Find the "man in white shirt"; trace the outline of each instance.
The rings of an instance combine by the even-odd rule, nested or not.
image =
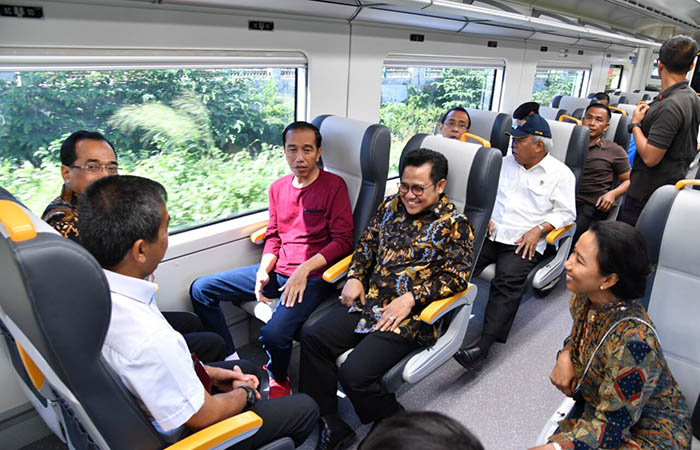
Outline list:
[[[158,286],[148,280],[165,254],[168,244],[168,213],[165,205],[166,191],[159,183],[136,176],[112,176],[94,182],[83,194],[78,208],[81,219],[78,224],[81,242],[103,268],[111,291],[112,308],[109,326],[102,350],[102,356],[137,400],[145,414],[167,442],[177,441],[188,433],[208,426],[247,410],[254,410],[263,420],[263,424],[256,434],[231,448],[238,449],[256,448],[286,435],[300,446],[318,422],[318,408],[311,398],[302,394],[273,400],[260,400],[258,378],[241,370],[244,366],[248,372],[253,366],[243,360],[203,365],[191,355],[183,337],[170,326],[158,309],[154,299]]]
[[[545,239],[548,232],[573,222],[576,216],[575,199],[575,177],[568,167],[549,154],[552,148],[551,130],[546,120],[536,113],[525,117],[519,126],[508,133],[513,137],[512,152],[503,159],[497,196],[489,227],[489,238],[485,240],[473,273],[477,275],[490,264],[496,263],[495,276],[491,283],[482,333],[477,345],[456,352],[455,359],[466,368],[473,368],[486,357],[491,346],[496,341],[505,343],[526,287],[525,282],[529,273],[541,258],[547,245]]]

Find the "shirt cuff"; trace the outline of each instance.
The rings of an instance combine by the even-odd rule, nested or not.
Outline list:
[[[553,446],[555,449],[556,450],[562,450],[562,448],[560,444],[555,442],[550,442]]]

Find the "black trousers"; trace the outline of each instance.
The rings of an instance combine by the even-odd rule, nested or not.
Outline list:
[[[629,224],[635,226],[638,219],[647,201],[642,201],[626,196],[618,217],[618,220]]]
[[[520,304],[521,299],[526,289],[525,281],[529,273],[543,256],[536,253],[532,260],[524,259],[519,255],[515,253],[516,245],[508,245],[485,239],[481,252],[474,269],[474,274],[479,275],[489,264],[496,263],[495,277],[490,284],[489,297],[486,309],[482,335],[486,334],[499,342],[506,342],[512,324]]]
[[[189,350],[193,353],[204,363],[209,363],[223,360],[227,356],[224,339],[216,333],[205,331],[202,323],[197,315],[193,313],[184,311],[166,311],[161,313],[171,326],[184,337]]]
[[[312,432],[317,425],[319,417],[318,407],[312,398],[304,394],[297,394],[275,399],[262,399],[253,406],[252,410],[262,418],[263,424],[259,430],[251,437],[229,448],[229,450],[242,450],[255,449],[281,438],[288,437],[293,439],[296,447],[300,446]],[[242,360],[238,361],[227,361],[212,363],[208,365],[229,369],[238,365],[244,373],[260,376],[259,368],[248,361]]]
[[[586,203],[576,203],[576,229],[573,240],[572,248],[578,240],[581,235],[590,228],[590,226],[599,221],[605,220],[609,213],[598,209],[593,205]]]
[[[360,313],[347,313],[348,308],[340,304],[308,329],[303,330],[301,338],[300,391],[309,395],[317,402],[322,416],[336,413],[338,408],[336,394],[338,381],[353,405],[358,416],[363,424],[374,422],[403,411],[394,394],[384,390],[380,383],[382,376],[409,353],[418,347],[416,343],[391,332],[377,332],[366,334],[356,334],[354,330],[360,318]],[[342,366],[338,369],[335,362],[338,356],[350,348],[354,349]]]

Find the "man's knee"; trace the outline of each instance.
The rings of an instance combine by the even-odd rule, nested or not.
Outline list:
[[[288,347],[291,347],[293,338],[293,331],[290,333],[283,327],[278,326],[272,321],[261,328],[261,339],[265,346],[276,349],[284,349]]]
[[[349,357],[341,366],[338,371],[338,380],[343,389],[346,394],[356,390],[361,387],[366,382],[364,373]]]
[[[190,296],[193,306],[205,305],[206,306],[214,307],[218,306],[219,302],[218,298],[208,294],[209,286],[210,286],[209,277],[205,276],[206,277],[199,277],[193,281],[190,287]]]

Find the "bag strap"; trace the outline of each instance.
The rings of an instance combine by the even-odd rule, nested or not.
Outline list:
[[[602,345],[610,333],[621,323],[627,320],[631,320],[639,322],[649,327],[652,331],[660,343],[659,337],[656,331],[652,325],[648,322],[642,319],[634,317],[628,317],[620,320],[616,322],[608,329],[599,343],[595,349],[588,362],[585,368],[580,380],[577,385],[574,392],[578,393],[581,385],[586,376],[595,356]]]

